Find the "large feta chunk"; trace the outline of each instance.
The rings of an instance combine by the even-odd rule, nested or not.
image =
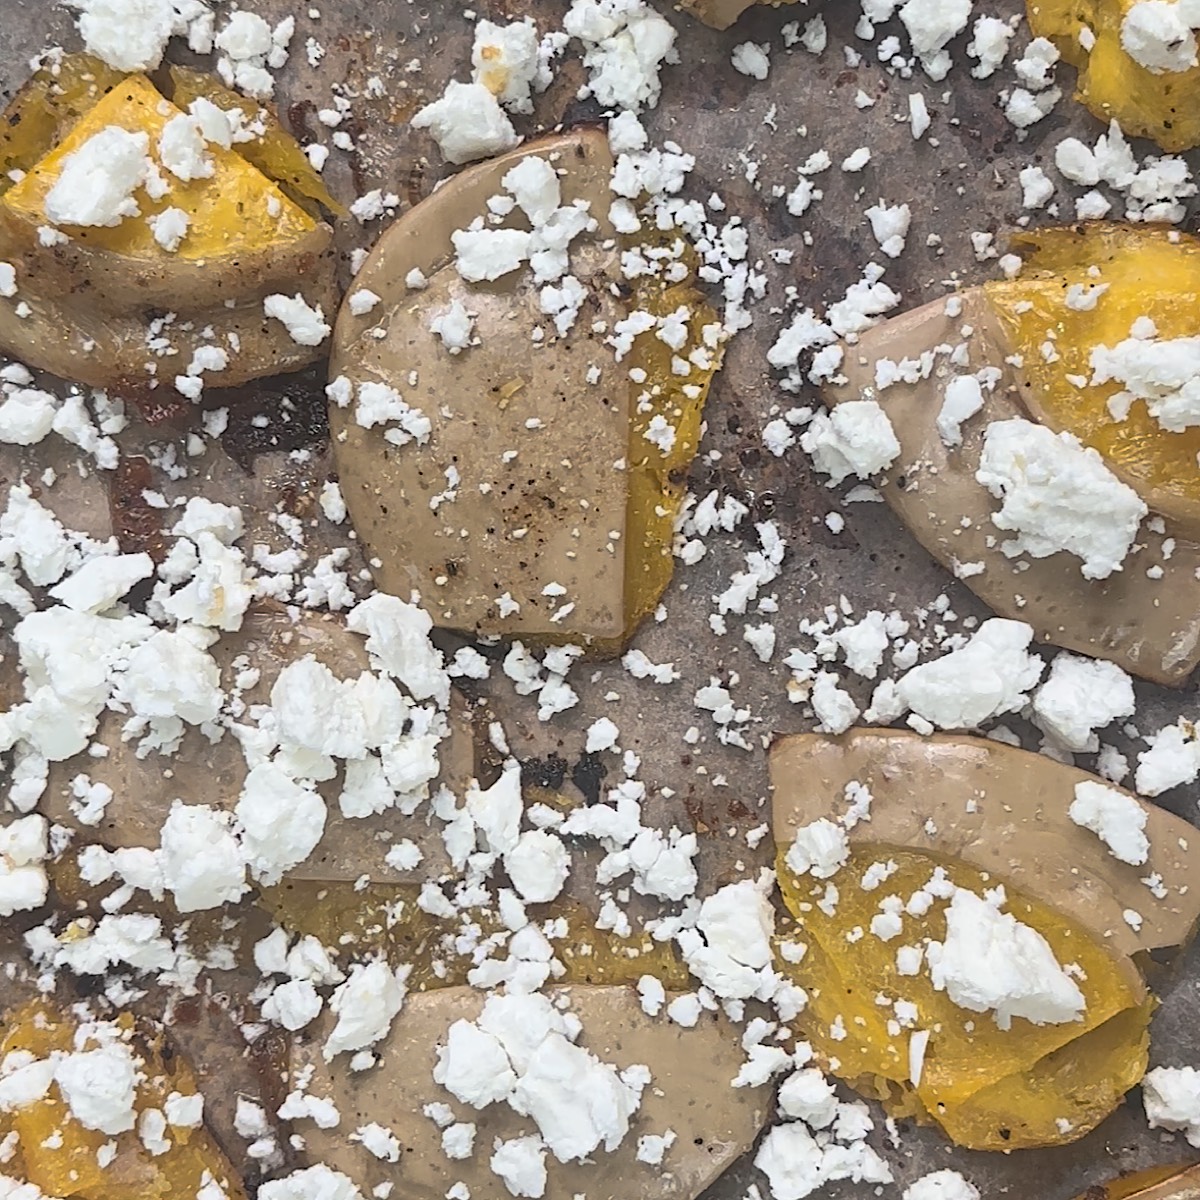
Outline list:
[[[491,156],[513,148],[519,140],[510,120],[492,91],[482,83],[463,83],[451,80],[440,98],[419,110],[411,120],[412,127],[419,130],[427,130],[437,143],[447,161],[457,164]]]
[[[1086,1003],[1082,992],[1056,959],[1044,936],[1007,913],[1002,913],[1003,888],[985,899],[967,889],[957,888],[946,910],[946,941],[929,943],[926,953],[932,983],[957,1006],[977,1013],[992,1012],[1000,1030],[1009,1029],[1015,1016],[1037,1025],[1060,1024],[1080,1020]]]
[[[922,718],[941,729],[972,729],[997,716],[1020,710],[1044,670],[1044,662],[1027,651],[1034,632],[1026,623],[995,618],[985,621],[965,646],[929,663],[914,667],[899,680],[896,693],[905,706]]]
[[[852,474],[863,480],[887,469],[900,453],[900,446],[888,416],[874,400],[858,400],[839,405],[830,414],[818,413],[800,437],[801,447],[810,455],[817,470],[830,476],[830,485],[836,485]]]
[[[1104,579],[1120,569],[1148,509],[1135,491],[1117,478],[1094,449],[1083,445],[1068,431],[1056,434],[1046,427],[1018,418],[992,422],[987,429],[976,479],[1003,503],[991,519],[998,529],[1016,532],[1016,537],[1001,544],[1005,554],[1012,558],[1024,553],[1040,559],[1064,551],[1081,559],[1085,579]]]

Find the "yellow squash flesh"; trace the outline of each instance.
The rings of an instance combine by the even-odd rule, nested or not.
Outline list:
[[[345,948],[359,958],[365,953],[382,952],[393,965],[409,964],[412,968],[408,981],[409,990],[424,991],[464,985],[473,964],[469,951],[458,953],[454,940],[474,925],[481,941],[503,928],[496,918],[480,912],[449,920],[428,914],[416,904],[421,889],[415,885],[372,884],[358,891],[349,883],[328,884],[298,879],[263,891],[262,902],[281,924],[292,931],[316,936],[329,948]],[[671,943],[655,942],[649,935],[622,937],[595,928],[595,919],[577,903],[561,899],[548,906],[531,906],[531,920],[563,919],[567,922],[568,936],[552,943],[567,973],[555,982],[566,984],[614,985],[634,983],[648,973],[662,981],[667,989],[684,990],[688,985],[688,972]]]
[[[674,375],[672,367],[673,352],[651,332],[636,338],[630,359],[646,373],[646,383],[636,386],[630,426],[628,464],[629,477],[625,554],[625,642],[632,636],[641,622],[655,610],[672,577],[674,525],[686,493],[685,475],[699,447],[706,396],[722,359],[719,347],[711,351],[711,365],[707,370],[693,366],[689,376]],[[663,317],[683,306],[689,307],[688,338],[683,354],[705,347],[704,328],[719,322],[715,312],[695,286],[693,274],[683,283],[666,287],[658,280],[639,281],[631,306]],[[676,441],[665,456],[643,436],[655,417],[660,415],[676,430]],[[639,404],[637,399],[648,392],[646,403]]]
[[[19,1136],[15,1157],[4,1165],[3,1173],[33,1183],[48,1196],[86,1200],[171,1200],[195,1196],[208,1176],[218,1182],[230,1200],[245,1200],[245,1192],[223,1153],[203,1125],[193,1128],[168,1126],[165,1135],[172,1143],[165,1153],[151,1156],[134,1129],[114,1136],[88,1128],[75,1119],[53,1083],[44,1099],[0,1116],[0,1137],[15,1131]],[[6,1036],[0,1046],[0,1059],[14,1051],[27,1051],[42,1060],[54,1053],[91,1048],[75,1044],[77,1023],[49,1002],[37,1001],[8,1016]],[[139,1114],[153,1107],[161,1110],[171,1091],[190,1096],[198,1090],[191,1067],[179,1054],[169,1054],[160,1037],[133,1040],[133,1049],[143,1059],[135,1106]],[[108,1142],[115,1142],[115,1154],[108,1166],[101,1166],[96,1154]],[[133,1036],[135,1021],[126,1013],[116,1022]]]
[[[846,866],[832,879],[840,896],[831,917],[816,903],[824,897],[827,882],[797,877],[787,868],[782,847],[776,865],[784,901],[799,926],[785,936],[809,947],[800,965],[778,964],[809,993],[809,1005],[801,1019],[804,1035],[835,1072],[863,1092],[886,1100],[898,1114],[932,1118],[959,1144],[973,1149],[1005,1149],[1061,1143],[1082,1136],[1112,1111],[1122,1095],[1141,1078],[1147,1063],[1147,1026],[1153,1005],[1132,969],[1126,970],[1085,931],[1040,902],[1009,889],[1005,910],[1044,936],[1060,964],[1078,964],[1077,982],[1087,1001],[1082,1021],[1039,1026],[1015,1017],[1010,1030],[1000,1031],[990,1014],[963,1010],[935,989],[925,967],[917,976],[900,976],[896,966],[896,948],[945,938],[944,904],[938,902],[923,916],[905,915],[902,935],[886,943],[869,932],[884,896],[896,895],[905,901],[943,867],[951,881],[981,895],[999,881],[961,863],[903,849],[871,845],[854,849]],[[931,1032],[918,1085],[911,1082],[909,1041],[913,1029]],[[868,866],[890,860],[899,868],[874,891],[858,886]],[[914,1003],[918,1016],[910,1027],[888,1030],[896,999]]]
[[[156,241],[147,219],[170,207],[182,209],[190,219],[188,231],[175,254],[192,261],[258,252],[276,245],[286,245],[314,229],[316,222],[282,193],[281,189],[238,153],[209,143],[207,150],[215,167],[212,176],[184,182],[173,175],[160,162],[157,142],[168,121],[180,115],[180,110],[163,98],[145,76],[133,75],[123,80],[81,117],[65,138],[45,155],[4,197],[2,203],[17,213],[45,222],[44,201],[62,172],[65,160],[108,126],[149,134],[148,152],[170,188],[159,200],[151,200],[143,189],[134,194],[142,216],[127,217],[114,227],[68,228],[70,235],[101,249],[134,258],[163,258],[167,254]]]
[[[1123,421],[1113,420],[1106,402],[1122,388],[1118,382],[1077,386],[1080,378],[1091,380],[1090,356],[1096,345],[1114,346],[1129,337],[1133,321],[1146,315],[1155,322],[1161,340],[1200,334],[1200,240],[1149,227],[1100,224],[1038,231],[1015,240],[1014,249],[1026,256],[1021,278],[988,284],[984,289],[1032,386],[1021,398],[1035,420],[1057,431],[1067,430],[1101,453],[1114,471],[1158,512],[1186,523],[1190,530],[1200,530],[1200,426],[1178,433],[1164,430],[1138,400]],[[1072,285],[1109,285],[1090,311],[1077,311],[1066,305],[1067,290]],[[1043,349],[1048,342],[1053,347],[1052,362]]]
[[[1105,121],[1117,119],[1126,135],[1150,137],[1167,151],[1184,151],[1200,144],[1200,66],[1183,72],[1152,73],[1127,54],[1120,43],[1123,18],[1137,0],[1027,0],[1028,16],[1032,34],[1052,39],[1065,60],[1078,68],[1077,98],[1096,116]],[[1095,40],[1089,52],[1083,44],[1084,30],[1090,31]]]

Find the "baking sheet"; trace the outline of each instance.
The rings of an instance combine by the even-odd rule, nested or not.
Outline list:
[[[743,835],[766,820],[766,759],[761,747],[774,733],[813,728],[812,714],[788,701],[782,657],[791,646],[808,646],[795,627],[845,598],[860,617],[872,608],[928,611],[928,625],[953,621],[932,608],[942,595],[958,620],[987,615],[973,597],[923,552],[882,504],[845,504],[812,474],[798,449],[778,460],[765,451],[758,433],[774,411],[815,397],[792,398],[775,387],[764,355],[780,327],[788,288],[816,308],[840,296],[877,251],[862,209],[879,200],[910,203],[914,217],[906,252],[888,266],[887,281],[903,293],[905,309],[994,274],[995,264],[976,263],[969,234],[1002,231],[1022,214],[1017,173],[1032,162],[1052,170],[1054,145],[1069,133],[1094,142],[1102,126],[1069,100],[1020,140],[997,106],[997,92],[1013,80],[1009,69],[984,82],[970,79],[961,37],[952,48],[957,66],[944,83],[893,78],[853,34],[859,5],[839,0],[825,6],[830,46],[820,58],[782,48],[781,25],[812,14],[813,6],[751,11],[731,30],[720,34],[659,3],[678,30],[680,65],[664,69],[662,102],[644,118],[655,142],[673,138],[698,161],[688,190],[702,199],[716,190],[750,230],[752,253],[769,281],[767,297],[753,307],[754,325],[735,338],[709,400],[707,437],[688,484],[699,497],[715,488],[748,504],[751,515],[733,535],[712,536],[703,562],[679,569],[664,602],[668,617],[645,627],[635,644],[654,661],[674,661],[683,678],[669,688],[634,680],[617,664],[575,668],[571,680],[582,703],[544,726],[501,676],[487,686],[530,777],[592,792],[602,784],[594,762],[582,758],[584,731],[598,715],[608,715],[621,729],[621,746],[641,756],[641,776],[654,790],[651,817],[702,833],[701,887],[708,891],[771,859],[769,839],[752,853]],[[332,152],[325,174],[333,191],[346,202],[374,186],[399,194],[402,210],[428,194],[448,169],[427,137],[409,131],[407,118],[451,79],[467,77],[473,26],[460,6],[335,0],[314,21],[282,0],[258,0],[253,9],[272,21],[296,12],[291,61],[277,76],[277,102],[298,134],[330,139],[316,117],[338,86],[353,102],[354,153]],[[1093,1135],[1067,1148],[1002,1156],[955,1151],[937,1132],[902,1126],[899,1147],[884,1150],[900,1184],[946,1166],[961,1170],[985,1195],[1067,1200],[1114,1173],[1186,1157],[1186,1145],[1147,1130],[1137,1093]],[[331,470],[322,430],[318,380],[294,384],[295,418],[265,433],[244,428],[195,463],[200,476],[172,485],[151,467],[152,484],[167,493],[240,497],[251,541],[279,542],[279,531],[265,519],[281,499],[289,511],[315,516],[315,491]],[[756,544],[754,520],[777,520],[789,546],[781,577],[766,590],[777,595],[779,648],[768,666],[742,640],[743,619],[732,617],[722,639],[708,629],[714,599]],[[0,0],[0,85],[8,96],[27,74],[27,59],[50,43],[75,46],[69,13],[21,0]],[[1161,989],[1163,1005],[1155,1020],[1152,1063],[1195,1063],[1200,1012],[1200,952],[1193,951]],[[797,165],[822,148],[838,163],[859,146],[870,146],[873,160],[859,175],[832,170],[819,178],[825,197],[800,221],[790,216],[772,188],[795,186]],[[574,96],[584,74],[570,57],[531,118],[517,119],[521,134],[594,118],[597,110]],[[754,751],[719,745],[709,716],[693,707],[693,693],[715,675],[753,715],[744,731]],[[1194,693],[1138,684],[1137,727],[1145,733],[1196,709]],[[483,0],[473,11],[496,22],[531,15],[543,30],[561,25],[563,0]],[[728,62],[733,45],[748,39],[772,43],[771,72],[765,83],[739,75]],[[79,527],[103,533],[109,519],[105,480],[73,481],[79,493]],[[758,1176],[747,1160],[708,1191],[706,1200],[740,1200]],[[923,93],[933,120],[927,139],[914,144],[907,122],[908,94]],[[387,222],[349,223],[339,233],[345,250],[370,243]],[[123,456],[171,435],[142,427],[121,435]],[[1180,789],[1164,803],[1196,822],[1196,789]],[[341,537],[321,521],[308,547],[313,560]],[[0,458],[0,486],[23,465],[20,454],[8,447]],[[307,65],[303,43],[312,35],[326,50],[317,69]],[[1024,10],[1019,0],[997,0],[983,9],[1001,17]],[[862,1185],[844,1184],[821,1193],[835,1199],[863,1195]],[[833,534],[823,519],[835,509],[845,516],[845,530]],[[861,66],[849,67],[841,49],[850,44],[865,55]],[[849,676],[842,680],[864,707],[869,692]],[[790,266],[768,259],[772,247],[794,251]],[[373,76],[384,82],[382,97],[365,95]],[[305,463],[288,457],[295,445],[313,451]],[[859,89],[876,101],[872,108],[855,107]],[[703,735],[696,746],[683,741],[693,724]],[[617,759],[607,755],[607,779],[617,778]],[[1060,66],[1059,78],[1068,90],[1074,72]],[[144,484],[124,481],[127,498]],[[574,886],[591,891],[585,870]]]

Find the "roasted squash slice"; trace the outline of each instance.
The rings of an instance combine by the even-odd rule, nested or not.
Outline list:
[[[1200,65],[1184,70],[1150,70],[1130,55],[1122,43],[1122,29],[1137,0],[1027,0],[1028,17],[1032,34],[1053,40],[1065,60],[1078,68],[1077,98],[1096,116],[1106,122],[1116,118],[1125,134],[1149,137],[1167,151],[1183,151],[1200,144]]]
[[[20,91],[5,112],[0,140],[0,259],[13,269],[14,285],[0,302],[0,350],[34,367],[95,387],[117,388],[136,401],[156,392],[182,403],[175,377],[192,373],[219,389],[306,366],[321,356],[320,342],[302,344],[263,307],[267,296],[302,296],[310,307],[332,315],[337,300],[331,231],[321,212],[339,210],[278,119],[195,72],[164,73],[161,88],[144,75],[120,76],[87,56],[69,56],[54,67],[44,67]],[[107,184],[70,175],[58,193],[55,187],[95,137],[120,132],[145,141],[145,174],[116,215],[86,214],[61,198]],[[240,108],[239,130],[199,140],[204,166],[172,173],[159,143],[164,129],[198,100],[223,111]]]
[[[197,1196],[213,1180],[230,1200],[246,1200],[239,1176],[204,1125],[163,1125],[159,1136],[170,1145],[151,1154],[136,1127],[114,1135],[89,1127],[74,1116],[55,1082],[40,1099],[0,1114],[0,1133],[17,1133],[15,1157],[5,1163],[4,1174],[32,1183],[48,1196],[86,1200],[128,1200],[132,1196],[163,1200]],[[140,1123],[151,1109],[163,1114],[170,1095],[193,1096],[199,1089],[191,1065],[167,1046],[163,1033],[142,1028],[130,1014],[123,1014],[112,1023],[140,1062],[134,1109]],[[38,1000],[7,1016],[7,1032],[0,1046],[0,1059],[16,1054],[31,1061],[92,1049],[97,1045],[78,1020],[49,1001]]]
[[[1150,859],[1137,868],[1115,859],[1098,837],[1068,817],[1075,786],[1091,777],[1041,756],[977,738],[854,729],[840,738],[803,734],[781,739],[771,753],[778,882],[795,928],[780,930],[779,966],[807,990],[810,1002],[799,1023],[829,1069],[901,1114],[935,1122],[958,1144],[975,1149],[1005,1150],[1064,1143],[1081,1137],[1106,1117],[1147,1069],[1148,1021],[1156,1005],[1141,971],[1192,937],[1200,912],[1190,884],[1189,827],[1166,811],[1144,804]],[[1003,887],[1002,908],[1053,956],[1064,988],[1078,990],[1079,1007],[1033,1008],[1004,1020],[989,1008],[971,979],[956,991],[929,967],[947,944],[947,902],[957,888],[984,897]],[[797,833],[830,814],[830,799],[848,791],[870,795],[869,817],[849,825],[841,867],[799,875],[787,858]],[[1143,880],[1157,876],[1154,894]]]

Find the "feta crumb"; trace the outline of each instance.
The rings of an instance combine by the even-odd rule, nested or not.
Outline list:
[[[1090,781],[1081,781],[1075,785],[1075,798],[1069,809],[1069,816],[1074,823],[1095,833],[1108,847],[1113,856],[1132,865],[1143,865],[1148,860],[1149,842],[1144,831],[1149,816],[1143,806],[1130,796],[1105,785]]]
[[[1200,742],[1191,723],[1181,720],[1175,724],[1167,726],[1148,738],[1149,748],[1139,754],[1135,782],[1137,791],[1143,795],[1156,796],[1174,787],[1194,781],[1200,772]]]
[[[277,319],[284,325],[293,341],[300,345],[317,346],[330,335],[331,328],[324,320],[322,308],[309,306],[301,294],[290,297],[280,294],[269,295],[264,299],[263,307],[266,317]]]
[[[444,157],[451,163],[459,164],[501,153],[515,147],[519,141],[511,121],[492,92],[482,84],[451,81],[440,98],[417,112],[411,120],[412,127],[419,130],[427,130],[437,143]]]
[[[44,210],[48,219],[55,224],[95,227],[115,227],[126,217],[139,216],[140,209],[132,193],[146,181],[152,164],[147,155],[149,140],[145,132],[131,132],[111,124],[91,137],[63,161],[58,177],[44,198]]]
[[[159,66],[176,22],[176,6],[169,0],[84,0],[76,6],[83,9],[77,24],[86,50],[119,72],[151,71]]]
[[[1135,698],[1132,681],[1122,669],[1114,664],[1060,652],[1052,663],[1050,673],[1033,697],[1033,720],[1036,725],[1066,749],[1075,752],[1093,752],[1099,747],[1095,731],[1105,727],[1118,718],[1130,716],[1135,712]]]
[[[797,830],[786,856],[786,865],[796,874],[801,876],[811,873],[816,879],[826,879],[836,875],[849,858],[850,848],[844,829],[824,817]]]
[[[859,400],[840,404],[829,414],[817,413],[800,437],[802,448],[811,455],[817,470],[830,476],[830,486],[837,485],[852,473],[861,479],[866,479],[888,468],[900,453],[900,446],[890,421],[883,409],[874,400]]]
[[[470,313],[462,302],[456,299],[448,307],[433,315],[429,321],[428,327],[431,333],[439,337],[450,354],[456,355],[471,346],[474,326],[474,314]]]
[[[404,967],[394,971],[385,962],[376,960],[368,963],[356,963],[351,967],[349,976],[334,992],[329,1003],[330,1010],[339,1018],[324,1045],[322,1054],[326,1062],[332,1061],[338,1054],[365,1049],[386,1036],[396,1015],[403,1006],[408,968]]]
[[[734,47],[731,57],[732,66],[741,74],[760,80],[765,80],[768,76],[770,64],[769,55],[770,45],[747,41]]]
[[[1127,9],[1122,20],[1120,37],[1122,49],[1135,61],[1155,75],[1187,72],[1198,65],[1196,29],[1200,29],[1200,11],[1181,0],[1173,3],[1166,0],[1139,0]]]
[[[1148,509],[1135,491],[1117,479],[1096,450],[1084,446],[1067,431],[1057,435],[1047,428],[1019,418],[992,422],[987,429],[976,479],[1004,503],[991,519],[998,529],[1015,531],[1018,536],[1001,544],[1005,554],[1013,558],[1025,552],[1039,559],[1065,550],[1082,560],[1082,575],[1088,579],[1104,579],[1120,569]]]
[[[962,425],[980,410],[984,403],[983,392],[978,377],[971,375],[960,375],[952,378],[946,385],[943,395],[943,402],[936,419],[936,425],[940,438],[947,447],[954,448],[962,445]]]
[[[133,1129],[135,1124],[134,1100],[138,1075],[130,1048],[123,1042],[114,1041],[95,1049],[66,1055],[57,1062],[54,1076],[71,1115],[86,1128],[113,1135]]]
[[[1013,1017],[1021,1017],[1036,1025],[1069,1023],[1080,1019],[1086,1003],[1083,994],[1055,958],[1054,953],[1040,933],[999,909],[1004,900],[1002,887],[984,899],[969,890],[957,888],[946,911],[946,941],[928,943],[926,954],[933,986],[958,1006],[974,1012],[993,1012],[996,1025],[1002,1030],[1010,1029]]]
[[[1190,1145],[1200,1149],[1200,1071],[1188,1066],[1176,1068],[1163,1066],[1149,1070],[1142,1082],[1143,1105],[1150,1127],[1183,1132]]]
[[[972,729],[997,716],[1020,710],[1026,702],[1028,692],[1036,685],[1045,666],[1041,659],[1028,653],[1034,630],[1026,623],[995,618],[985,621],[966,645],[929,663],[912,668],[898,682],[897,693],[904,706],[941,729]]]
[[[957,1171],[943,1169],[926,1175],[915,1181],[903,1191],[902,1200],[981,1200],[981,1192]]]

